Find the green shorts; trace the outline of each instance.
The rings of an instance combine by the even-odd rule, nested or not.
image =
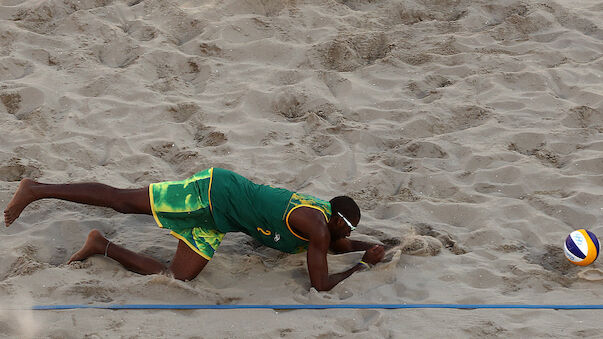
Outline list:
[[[186,180],[155,183],[149,186],[149,193],[152,213],[159,227],[171,230],[171,235],[183,241],[192,249],[207,260],[211,259],[225,234],[217,230],[211,211],[210,192],[212,180],[213,168],[195,174]]]

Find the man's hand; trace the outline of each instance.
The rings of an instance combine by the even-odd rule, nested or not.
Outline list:
[[[381,261],[384,257],[385,251],[384,247],[381,245],[374,245],[366,251],[362,259],[362,261],[363,261],[372,265],[374,265]]]

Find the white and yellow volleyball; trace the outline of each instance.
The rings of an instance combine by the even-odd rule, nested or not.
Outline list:
[[[573,263],[580,266],[587,266],[596,260],[598,256],[600,248],[599,242],[596,236],[590,231],[584,229],[580,229],[570,233],[567,237],[564,246],[564,253],[568,260]]]

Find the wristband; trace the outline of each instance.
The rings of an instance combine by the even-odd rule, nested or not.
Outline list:
[[[359,264],[364,266],[366,269],[370,269],[371,267],[371,265],[367,263],[362,260],[360,260]]]

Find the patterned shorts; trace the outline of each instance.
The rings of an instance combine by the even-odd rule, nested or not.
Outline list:
[[[171,230],[171,235],[185,242],[188,246],[205,259],[210,260],[225,235],[217,229],[211,213],[210,191],[212,179],[213,169],[210,168],[181,181],[175,181],[155,183],[149,186],[150,203],[153,215],[159,227]]]

